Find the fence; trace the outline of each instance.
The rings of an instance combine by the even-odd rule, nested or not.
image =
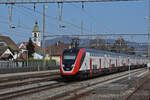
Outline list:
[[[42,70],[43,69],[42,66],[42,62],[28,62],[22,61],[18,62],[17,60],[17,62],[11,61],[2,61],[4,62],[0,62],[0,73],[10,73],[23,72],[38,71]],[[59,65],[55,65],[57,64],[54,62],[46,62],[46,70],[59,69]]]

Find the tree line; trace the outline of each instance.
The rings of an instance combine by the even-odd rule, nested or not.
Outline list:
[[[100,39],[90,40],[89,48],[100,50],[108,51],[112,52],[121,53],[133,55],[135,54],[135,48],[131,46],[129,46],[127,42],[122,38],[118,38],[114,43],[107,43],[106,40],[102,39]],[[35,52],[35,48],[31,39],[30,37],[27,45],[26,48],[28,51],[28,57],[31,58],[33,57],[33,53]],[[79,46],[79,39],[73,39],[71,43],[71,46],[76,48],[77,47]]]
[[[129,46],[127,42],[122,38],[118,38],[114,43],[107,43],[106,40],[102,39],[98,39],[92,40],[90,41],[89,48],[93,48],[94,49],[108,51],[112,52],[121,53],[133,55],[135,54],[135,48],[131,46]]]

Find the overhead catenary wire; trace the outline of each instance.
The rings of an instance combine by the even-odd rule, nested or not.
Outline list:
[[[3,0],[5,1],[0,1],[0,4],[41,4],[45,3],[43,4],[50,3],[74,3],[87,2],[115,2],[128,1],[140,1],[138,0],[55,0],[57,1],[54,0],[50,1],[52,0],[47,1],[49,0],[34,1],[30,0],[23,1],[25,0],[19,1],[15,1],[17,0],[13,1]]]
[[[13,13],[12,15],[13,11],[13,5],[12,4],[8,6],[8,10],[9,20],[9,28],[11,29],[13,27],[12,24],[12,17]]]
[[[33,10],[33,9],[32,8],[32,10]],[[91,30],[90,29],[90,31],[91,31]]]
[[[24,8],[24,12],[27,12],[28,14],[25,14],[23,13],[24,15],[28,16],[30,15],[33,14],[33,13],[29,12],[28,11],[33,11],[33,9],[26,7],[25,6],[23,7],[23,6],[15,6],[20,8]],[[47,13],[46,16],[47,18],[50,18],[54,20],[58,20],[58,19],[51,16],[51,17],[48,16]],[[41,15],[42,12],[40,12],[37,10],[34,11],[34,13],[37,13],[40,14],[41,16],[43,16]],[[51,22],[51,23],[49,21],[47,23],[52,24],[53,26],[57,26],[58,24],[57,25]],[[35,18],[33,16],[32,17],[34,20]],[[70,33],[67,29],[68,32]],[[72,29],[73,31],[74,29]],[[20,9],[19,9],[20,10]],[[27,10],[27,11],[26,11]],[[19,11],[20,12],[20,11]],[[21,12],[22,13],[22,12]],[[51,32],[52,33],[52,32]]]
[[[25,35],[26,36],[22,36],[22,34],[16,34],[18,35],[14,34],[14,32],[9,33],[11,32],[7,32],[1,31],[0,34],[5,35],[9,36],[7,35],[10,34],[13,38],[13,36],[16,37],[20,37],[16,40],[18,41],[21,37],[22,39],[21,40],[25,38],[25,37],[29,37]]]
[[[94,23],[97,24],[98,20],[92,14],[88,14],[88,12],[86,11],[86,9],[83,9],[85,6],[84,6],[84,3],[83,2],[81,7],[76,6],[75,4],[71,4],[74,7],[81,10],[89,18],[89,20],[91,20],[91,23]],[[104,28],[107,30],[107,32],[109,32],[109,33],[113,33],[113,31],[110,28],[106,27],[106,25],[104,25],[104,23],[103,23]],[[94,30],[91,29],[91,31],[92,33],[97,33]],[[91,24],[90,24],[91,25]],[[91,26],[90,27],[91,27]]]
[[[77,25],[67,21],[63,20],[61,21],[63,22],[70,25],[75,28],[79,30],[81,29],[81,27]],[[53,16],[50,16],[46,14],[46,17],[48,17],[55,20],[58,20],[58,18]],[[25,8],[29,10],[33,10],[34,9],[26,7],[24,6],[19,6]],[[89,32],[90,30],[86,28],[83,28],[84,31]],[[41,12],[37,10],[34,11],[42,15],[42,12]]]
[[[14,8],[16,9],[14,10],[16,10],[20,13],[26,16],[30,16],[29,17],[31,16],[34,20],[34,18],[33,16],[30,15],[34,13],[27,12],[30,10],[29,9],[26,11],[27,10],[21,9]],[[16,25],[17,28],[21,28],[25,30],[30,30],[30,31],[34,28],[29,26],[28,26],[23,23],[20,23],[20,25]],[[50,32],[46,32],[46,33],[53,34],[55,33]],[[24,10],[23,12],[19,10]],[[19,7],[17,6],[15,5],[15,7]],[[51,24],[52,24],[52,23],[51,22]],[[20,27],[17,27],[18,26]]]
[[[32,27],[31,27],[27,25],[24,24],[24,23],[20,23],[22,24],[16,25],[17,30],[19,28],[20,30],[20,28],[24,30],[30,31],[34,28]],[[10,23],[8,22],[7,21],[8,18],[5,18],[5,16],[3,21],[0,21],[0,25],[1,23],[4,24],[8,25]],[[50,34],[57,34],[55,33],[49,32],[45,32],[45,33]],[[18,33],[22,33],[24,31],[18,31]],[[14,28],[13,32],[15,30]],[[27,31],[26,35],[28,33]],[[7,33],[9,32],[4,32]],[[1,16],[0,15],[0,17],[1,17]],[[5,20],[6,20],[6,21],[5,22]],[[19,26],[19,27],[18,28],[18,26]],[[29,32],[29,34],[30,34],[30,33]]]

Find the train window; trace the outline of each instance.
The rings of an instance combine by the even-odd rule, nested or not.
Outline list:
[[[76,58],[76,54],[74,53],[70,53],[72,54],[64,54],[64,60],[69,60],[67,59],[71,60],[75,60]]]
[[[83,63],[86,53],[85,52],[82,56],[80,66],[80,68]],[[85,62],[85,64],[86,64],[86,63]]]
[[[69,61],[73,62],[71,61],[75,61],[76,58],[79,51],[80,50],[66,50],[68,51],[64,51],[63,56],[63,61],[67,62]]]
[[[111,67],[115,67],[115,64],[111,64]]]

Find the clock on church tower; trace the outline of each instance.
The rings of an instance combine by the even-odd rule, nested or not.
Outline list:
[[[38,22],[36,20],[32,33],[32,42],[36,43],[38,46],[41,46],[40,34],[40,30],[38,24]]]

